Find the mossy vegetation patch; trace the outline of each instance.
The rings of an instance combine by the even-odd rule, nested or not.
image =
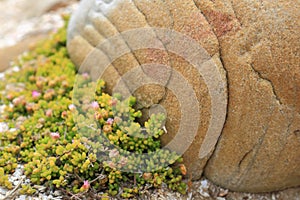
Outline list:
[[[75,66],[69,58],[66,48],[66,26],[61,29],[48,40],[42,43],[33,51],[23,55],[15,65],[20,67],[19,71],[6,74],[5,79],[0,84],[0,103],[4,109],[0,119],[0,185],[12,190],[13,186],[9,179],[9,175],[15,171],[18,164],[24,165],[24,174],[30,179],[30,183],[22,185],[21,193],[33,195],[37,192],[32,185],[44,185],[52,190],[60,189],[66,196],[80,198],[105,199],[109,196],[117,196],[121,198],[132,198],[137,196],[144,190],[148,188],[158,188],[164,185],[181,193],[186,193],[186,183],[182,181],[186,171],[179,155],[166,149],[162,149],[159,137],[165,133],[163,125],[165,118],[162,114],[152,115],[149,120],[142,125],[135,121],[141,116],[141,112],[134,109],[135,97],[124,99],[119,95],[112,96],[104,92],[105,84],[102,80],[93,82],[88,74],[77,74]]]

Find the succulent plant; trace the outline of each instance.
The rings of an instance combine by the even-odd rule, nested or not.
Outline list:
[[[0,104],[5,105],[4,113],[0,117],[0,122],[6,124],[9,128],[0,132],[0,185],[12,189],[12,184],[8,181],[9,174],[13,173],[19,163],[24,164],[24,173],[32,182],[22,186],[22,193],[31,194],[35,193],[32,184],[41,184],[63,190],[66,195],[75,194],[80,195],[84,194],[95,195],[100,192],[104,193],[101,198],[108,199],[108,195],[119,195],[124,198],[131,198],[139,194],[146,184],[155,187],[160,187],[165,183],[170,189],[185,193],[186,187],[183,177],[186,173],[181,157],[174,152],[161,148],[159,137],[164,134],[163,123],[165,116],[161,114],[153,115],[143,126],[135,121],[141,116],[141,112],[133,108],[136,100],[133,96],[123,100],[119,95],[112,96],[104,92],[105,84],[103,80],[93,82],[87,73],[78,74],[73,63],[69,59],[66,47],[66,25],[33,51],[23,55],[14,65],[19,66],[20,71],[7,74],[4,81],[0,84]],[[76,84],[77,89],[73,90]]]

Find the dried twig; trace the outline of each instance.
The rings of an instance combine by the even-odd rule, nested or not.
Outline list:
[[[82,197],[83,193],[84,194],[88,192],[86,191],[76,194],[74,194],[64,189],[61,189],[62,191],[66,193],[70,196],[71,196],[70,199],[72,199],[83,200],[79,197]]]
[[[83,181],[83,180],[75,171],[74,173],[78,180],[79,179],[82,183]]]
[[[98,179],[102,179],[106,178],[106,175],[100,174],[99,176],[91,181],[90,180],[90,184],[98,180]]]

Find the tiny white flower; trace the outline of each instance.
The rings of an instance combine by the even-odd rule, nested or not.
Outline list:
[[[1,133],[5,132],[9,130],[9,128],[7,124],[8,123],[0,122],[0,133]]]
[[[68,106],[69,110],[74,111],[76,108],[77,107],[73,104],[71,104]]]

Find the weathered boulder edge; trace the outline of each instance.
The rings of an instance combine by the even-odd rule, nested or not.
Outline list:
[[[212,98],[204,77],[196,73],[192,66],[181,57],[152,50],[130,52],[114,62],[102,75],[108,84],[108,90],[112,90],[118,79],[136,66],[144,63],[155,62],[170,66],[185,77],[194,89],[200,108],[200,127],[190,147],[183,155],[190,174],[195,179],[199,178],[202,173],[216,184],[235,191],[254,192],[266,192],[279,190],[300,185],[300,55],[300,35],[299,31],[300,17],[300,3],[294,1],[224,0],[195,0],[181,1],[177,0],[157,1],[137,0],[129,1],[100,1],[84,0],[70,22],[68,40],[68,48],[71,58],[79,68],[83,63],[97,66],[97,61],[90,61],[86,63],[87,56],[92,52],[98,51],[106,60],[102,50],[95,47],[105,39],[126,31],[139,28],[152,27],[172,29],[193,38],[211,57],[218,69],[222,84],[226,85],[226,121],[221,133],[210,143],[214,148],[204,157],[199,156],[203,152],[205,137],[212,119]],[[146,88],[142,88],[135,93],[140,103],[139,108],[145,109],[145,114],[150,105],[158,103],[166,108],[168,115],[167,125],[168,133],[161,140],[166,144],[174,138],[179,127],[180,106],[173,92],[164,87],[152,85]],[[85,67],[80,70],[89,72],[97,77],[97,67]],[[170,79],[172,79],[172,73],[166,72]],[[151,72],[155,77],[160,72]]]

